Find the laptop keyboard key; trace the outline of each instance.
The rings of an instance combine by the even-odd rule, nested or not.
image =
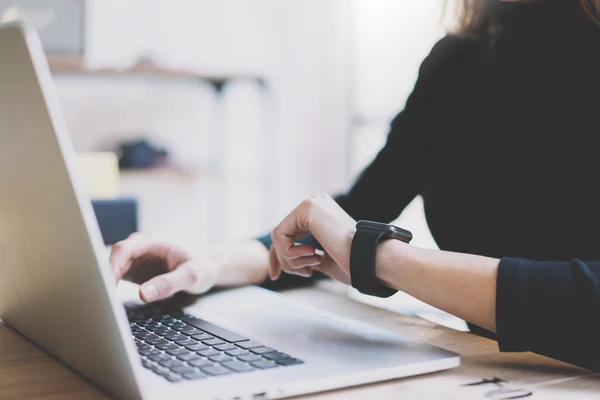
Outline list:
[[[166,376],[170,374],[169,370],[156,366],[150,369],[157,374],[161,376]]]
[[[178,349],[179,347],[171,343],[167,343],[167,344],[155,346],[159,349],[164,351]]]
[[[262,369],[266,369],[278,367],[276,366],[278,365],[271,361],[262,360],[260,361],[252,362],[251,365],[258,368]]]
[[[189,354],[189,351],[186,350],[181,348],[176,348],[178,349],[168,350],[167,353],[173,356],[183,355],[185,354]]]
[[[236,343],[236,345],[244,349],[251,349],[255,348],[264,347],[263,345],[251,340],[247,340],[240,342]]]
[[[186,322],[190,320],[196,319],[196,318],[188,314],[183,312],[179,312],[178,314],[170,314],[175,318],[176,318],[181,321]]]
[[[147,343],[156,346],[169,344],[169,342],[163,339],[152,339],[150,340],[146,340]]]
[[[178,359],[182,361],[191,361],[199,359],[202,359],[202,357],[194,353],[189,353],[187,354],[182,354],[177,356],[177,360]]]
[[[231,371],[227,369],[220,366],[212,366],[208,367],[205,367],[201,368],[202,372],[206,373],[206,374],[214,376],[226,375],[231,373]]]
[[[149,359],[156,362],[165,361],[167,361],[171,359],[171,358],[163,354],[158,354],[156,355],[152,355],[148,356],[148,360]]]
[[[269,353],[264,355],[263,357],[269,360],[276,361],[288,358],[290,358],[291,357],[286,354],[277,352],[272,352],[274,353]]]
[[[228,362],[222,363],[222,365],[229,369],[233,370],[235,372],[248,372],[256,369],[250,365],[242,363],[238,361],[230,361]]]
[[[211,361],[221,363],[234,360],[232,358],[232,357],[222,354],[221,354],[214,356],[208,358],[211,360]]]
[[[250,362],[262,360],[262,358],[260,355],[252,354],[248,354],[246,355],[238,356],[237,358],[242,361],[246,362]]]
[[[174,334],[165,335],[165,338],[171,341],[187,340],[188,339],[186,336],[178,334],[179,333],[172,333]]]
[[[175,342],[177,344],[181,346],[189,346],[197,344],[197,342],[193,340],[189,339],[184,339],[186,340],[179,340]]]
[[[181,379],[178,375],[172,374],[168,374],[164,376],[166,379],[173,383],[181,381]]]
[[[200,351],[196,354],[198,354],[205,357],[210,357],[219,355],[221,353],[213,349],[207,349],[209,350]]]
[[[179,324],[175,324],[170,326],[171,329],[176,331],[180,331],[185,329],[188,328],[185,324],[181,323]]]
[[[184,374],[188,374],[198,372],[193,368],[191,368],[186,366],[183,366],[179,367],[171,368],[171,371],[175,372],[175,373],[183,375]]]
[[[243,355],[249,354],[250,353],[246,350],[237,348],[238,349],[234,349],[227,351],[226,350],[226,354],[237,357]]]
[[[294,358],[288,357],[288,358],[277,360],[277,364],[284,366],[288,366],[302,364],[304,363],[300,360]]]
[[[141,340],[150,339],[154,338],[156,336],[151,333],[147,332],[142,332],[144,333],[139,333],[134,335],[134,337]]]
[[[207,377],[207,375],[200,372],[192,372],[194,373],[184,374],[183,373],[183,377],[188,380],[195,380],[202,379]]]
[[[202,334],[192,336],[192,339],[200,341],[204,340],[215,339],[215,337],[206,333],[200,333]]]
[[[190,346],[186,346],[186,350],[187,349],[191,351],[201,351],[209,349],[209,347],[205,345],[197,343],[195,344]]]
[[[198,368],[212,366],[215,365],[210,361],[208,359],[202,358],[200,359],[187,362],[191,365],[195,367],[200,367]]]
[[[238,349],[235,345],[229,344],[220,344],[222,345],[218,345],[214,346],[215,349],[221,351],[226,351],[231,350]]]
[[[252,353],[259,354],[266,354],[274,352],[276,352],[277,351],[273,349],[268,347],[260,347],[258,348],[254,348],[250,350]]]
[[[174,360],[166,360],[168,361],[163,361],[159,362],[160,365],[166,368],[173,369],[173,368],[182,367],[184,366],[184,364],[178,361]]]
[[[204,333],[200,333],[202,334],[194,335],[192,337],[193,339],[199,341],[205,340],[214,339],[214,336]]]
[[[212,335],[222,339],[228,342],[235,342],[244,341],[248,339],[231,331],[230,331],[206,321],[197,318],[193,318],[186,321],[187,324],[199,329]]]
[[[224,344],[225,343],[223,340],[215,338],[216,339],[203,340],[202,343],[206,345],[212,346]]]
[[[143,356],[147,356],[157,354],[159,353],[155,350],[150,348],[144,348],[146,349],[141,348],[139,350],[138,348],[138,353]]]
[[[202,334],[202,331],[192,328],[190,329],[182,329],[180,332],[180,333],[188,336],[192,336]]]

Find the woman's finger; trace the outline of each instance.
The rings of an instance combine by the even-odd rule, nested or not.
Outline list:
[[[186,291],[194,286],[198,283],[199,277],[191,262],[187,262],[180,265],[172,271],[158,276],[141,285],[139,294],[142,300],[148,303],[164,299],[169,297],[180,291]]]
[[[272,237],[273,245],[277,250],[278,256],[287,259],[291,259],[296,258],[292,251],[296,245],[295,241],[299,233],[310,231],[308,223],[304,222],[306,213],[310,212],[305,205],[306,201],[305,201],[282,220],[278,226],[273,230]]]
[[[285,260],[290,261],[298,258],[305,257],[315,255],[317,250],[314,246],[308,245],[299,244],[290,249]]]
[[[150,239],[145,237],[132,235],[129,239],[118,242],[112,246],[109,261],[113,274],[118,282],[122,277],[131,267],[136,259],[140,257],[140,255],[149,251],[152,247],[152,243]]]
[[[321,264],[323,260],[323,256],[314,254],[315,255],[296,258],[292,260],[288,260],[287,263],[293,270],[297,270],[306,267],[313,267]]]
[[[117,282],[130,270],[136,261],[143,258],[150,259],[159,260],[164,263],[167,270],[171,270],[183,262],[187,261],[187,256],[178,251],[172,251],[172,247],[168,244],[154,240],[151,236],[143,234],[133,234],[126,240],[117,243],[112,248],[109,260],[113,274]]]
[[[277,251],[277,255],[279,263],[280,269],[284,272],[288,274],[300,276],[308,278],[312,276],[312,268],[308,267],[293,268]]]
[[[290,274],[295,275],[306,277],[311,277],[313,273],[312,268],[308,267],[304,267],[296,269],[292,268],[282,257],[274,246],[272,246],[270,252],[269,274],[270,278],[274,281],[278,280],[283,272]]]
[[[281,274],[281,269],[279,265],[279,260],[277,256],[275,246],[271,246],[269,253],[269,266],[268,270],[269,276],[272,281],[274,281],[278,280]]]

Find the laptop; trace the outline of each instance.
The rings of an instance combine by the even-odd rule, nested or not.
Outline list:
[[[280,398],[434,372],[459,366],[459,355],[362,323],[324,312],[262,288],[248,287],[211,293],[183,305],[166,303],[147,305],[123,297],[114,281],[92,207],[77,172],[74,152],[56,96],[52,77],[39,39],[34,29],[21,23],[0,25],[0,319],[117,399],[263,399]]]

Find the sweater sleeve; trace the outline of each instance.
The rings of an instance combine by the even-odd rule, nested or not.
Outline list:
[[[600,371],[600,346],[597,341],[600,336],[600,262],[586,262],[576,259],[569,262],[540,262],[511,258],[503,258],[500,264],[498,273],[496,314],[497,324],[497,339],[501,351],[511,352],[530,351],[583,367],[596,372]]]

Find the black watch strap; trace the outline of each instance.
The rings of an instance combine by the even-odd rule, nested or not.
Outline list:
[[[364,294],[385,298],[394,295],[397,291],[381,283],[376,275],[376,258],[377,248],[380,242],[387,239],[387,233],[381,230],[367,229],[358,229],[354,236],[351,248],[350,261],[351,282],[352,286]]]

